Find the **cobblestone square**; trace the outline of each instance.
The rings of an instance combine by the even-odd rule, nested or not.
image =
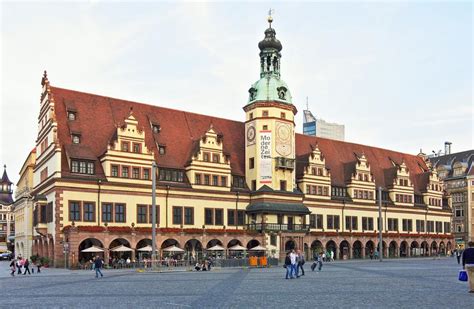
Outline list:
[[[1,307],[33,307],[37,308],[72,307],[91,308],[104,307],[127,308],[145,307],[164,308],[281,308],[286,307],[313,308],[321,306],[328,308],[446,308],[450,307],[469,308],[474,304],[474,295],[467,293],[467,284],[456,280],[459,268],[454,259],[443,258],[439,260],[427,259],[408,259],[388,260],[381,263],[377,261],[344,261],[324,264],[322,272],[311,272],[309,263],[305,264],[306,275],[294,280],[285,280],[283,267],[264,269],[215,269],[210,272],[196,272],[180,271],[157,273],[140,273],[134,270],[105,270],[103,279],[95,279],[93,271],[72,271],[60,269],[46,269],[40,274],[21,276],[13,278],[8,277],[6,261],[0,264],[3,270],[1,278],[2,296]]]

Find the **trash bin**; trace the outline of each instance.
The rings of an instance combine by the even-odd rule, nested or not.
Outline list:
[[[257,266],[257,257],[253,256],[249,258],[249,265],[255,267]]]
[[[260,257],[259,260],[259,265],[262,267],[267,267],[267,259],[264,255],[263,257]]]

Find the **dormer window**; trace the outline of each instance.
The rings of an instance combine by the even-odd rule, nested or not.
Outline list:
[[[129,142],[122,142],[121,145],[121,151],[125,152],[129,152],[129,148],[130,146]]]
[[[141,153],[141,145],[138,143],[133,143],[133,152],[136,153]]]
[[[76,160],[72,160],[71,163],[71,172],[73,173],[86,174],[93,175],[94,173],[94,164],[95,163],[91,162]]]
[[[72,143],[75,144],[79,144],[80,142],[80,135],[78,134],[72,134]]]
[[[68,111],[68,120],[72,121],[76,120],[76,112],[70,111]]]
[[[156,124],[154,124],[153,126],[152,124],[152,129],[153,133],[159,133],[160,131],[160,125]]]
[[[164,155],[166,153],[166,149],[164,145],[159,145],[158,147],[159,153],[160,155]]]
[[[278,95],[279,99],[284,100],[286,100],[286,93],[287,89],[284,87],[279,87],[278,89],[277,87]]]

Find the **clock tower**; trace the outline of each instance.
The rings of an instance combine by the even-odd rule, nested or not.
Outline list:
[[[273,18],[268,16],[269,27],[265,31],[265,38],[258,45],[260,52],[260,79],[250,87],[248,104],[243,108],[246,113],[245,131],[246,135],[246,177],[247,185],[253,190],[257,190],[265,184],[274,190],[292,191],[296,188],[295,181],[295,130],[294,117],[298,111],[292,103],[291,94],[287,85],[280,77],[280,65],[282,45],[276,37],[276,33],[272,25]]]

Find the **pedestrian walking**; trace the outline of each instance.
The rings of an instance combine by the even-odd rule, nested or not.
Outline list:
[[[103,263],[102,259],[98,256],[96,256],[96,258],[94,262],[94,266],[96,277],[97,279],[100,273],[101,278],[103,275],[100,269],[103,265]]]
[[[456,252],[456,256],[458,265],[460,265],[462,253],[461,250],[457,249]]]
[[[297,253],[297,265],[296,276],[300,278],[299,271],[301,268],[301,276],[304,276],[305,274],[303,266],[305,263],[304,255],[302,254],[300,250],[298,250]]]
[[[294,249],[293,249],[290,254],[291,265],[291,269],[292,277],[298,278],[297,275],[297,254],[296,254]]]
[[[16,261],[13,259],[12,259],[10,264],[11,276],[13,277],[15,276],[16,266],[15,268],[16,264]]]
[[[29,261],[26,257],[24,260],[25,260],[24,265],[23,265],[25,269],[23,275],[26,275],[27,271],[30,276],[31,274],[29,267]]]
[[[313,273],[318,264],[318,258],[319,256],[317,252],[315,252],[313,256],[313,262],[311,266],[311,271],[312,269]]]
[[[334,260],[334,251],[331,250],[330,252],[331,262],[335,261]]]
[[[468,248],[463,251],[462,257],[462,261],[463,269],[467,270],[468,275],[469,291],[469,293],[474,293],[474,241],[470,241],[469,243],[468,241]]]
[[[41,273],[41,265],[42,267],[40,260],[37,265],[37,272],[38,274]]]
[[[323,262],[322,253],[320,253],[318,257],[318,271],[320,272],[322,268],[323,264]]]
[[[286,268],[286,278],[284,279],[293,279],[292,273],[291,260],[290,256],[290,252],[288,252],[285,258],[285,261],[284,268]]]
[[[18,275],[22,274],[22,269],[21,271],[22,265],[22,259],[19,255],[17,262],[16,263],[17,269],[17,273]]]

